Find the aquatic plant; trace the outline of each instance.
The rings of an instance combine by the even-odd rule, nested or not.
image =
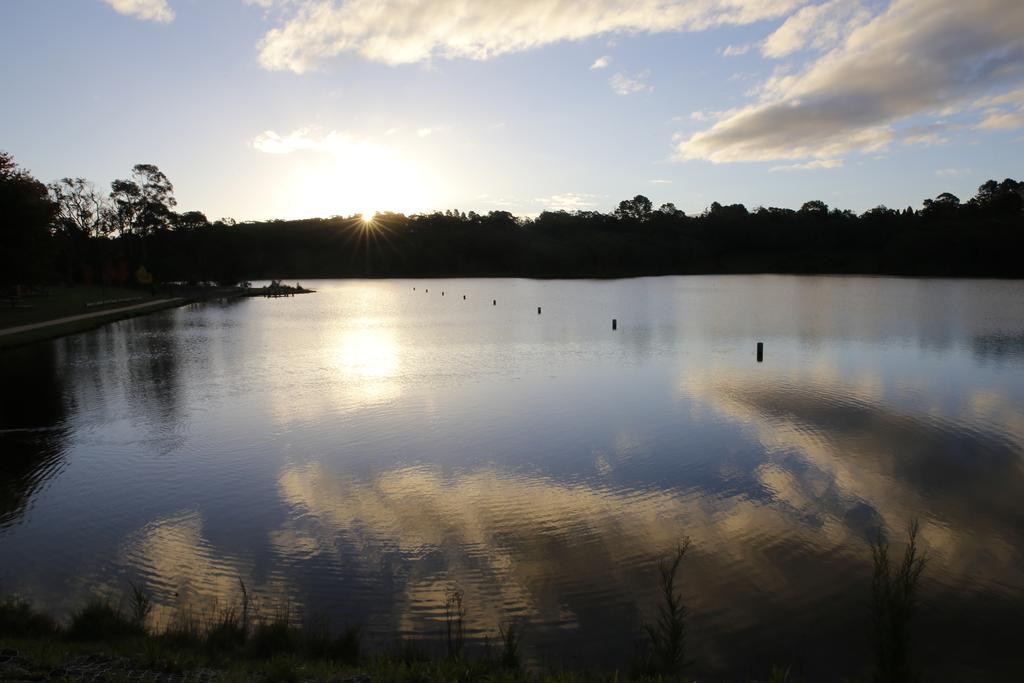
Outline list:
[[[917,679],[910,665],[911,634],[910,626],[916,607],[920,579],[926,564],[926,558],[918,553],[917,542],[920,524],[915,520],[910,523],[908,530],[908,542],[901,562],[894,569],[890,556],[890,547],[880,528],[875,538],[870,541],[873,561],[872,597],[871,606],[875,668],[872,679],[878,683],[903,683]]]
[[[502,645],[501,665],[505,668],[511,670],[518,670],[520,666],[520,656],[519,651],[522,637],[521,630],[514,622],[510,621],[499,626],[499,635]]]
[[[645,624],[644,629],[647,635],[649,649],[647,667],[651,673],[673,676],[680,674],[689,663],[686,657],[686,619],[688,610],[676,588],[676,582],[680,565],[691,544],[690,537],[684,537],[679,543],[671,560],[665,558],[659,564],[659,573],[661,593],[661,601],[656,622],[652,624]]]
[[[447,654],[450,659],[461,659],[464,652],[464,623],[465,611],[463,601],[463,592],[457,588],[453,587],[446,590],[445,597],[446,602],[445,607],[446,640]]]

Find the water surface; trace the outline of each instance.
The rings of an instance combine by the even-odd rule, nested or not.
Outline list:
[[[372,638],[434,637],[442,627],[446,589],[463,590],[470,635],[488,636],[509,619],[525,624],[531,660],[627,664],[639,638],[639,624],[655,617],[657,564],[685,534],[694,540],[682,579],[697,672],[741,678],[782,662],[816,678],[858,673],[868,659],[869,538],[879,527],[897,542],[910,520],[919,518],[929,561],[918,623],[917,659],[932,679],[1016,680],[1024,596],[1024,282],[758,276],[653,278],[613,281],[450,280],[320,281],[315,295],[191,306],[115,323],[84,334],[0,353],[0,588],[60,614],[94,594],[122,596],[130,580],[145,585],[161,607],[154,618],[166,624],[184,604],[204,610],[236,600],[241,577],[268,611],[286,604],[297,617],[326,613],[336,625],[361,623]],[[756,363],[755,342],[765,342],[765,362]]]

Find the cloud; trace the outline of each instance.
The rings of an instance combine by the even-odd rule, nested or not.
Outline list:
[[[608,67],[613,59],[609,56],[602,56],[597,58],[590,67],[590,69],[595,70],[603,69]]]
[[[971,169],[951,168],[944,168],[935,170],[935,175],[939,177],[959,177],[967,175],[971,173]]]
[[[871,18],[871,13],[861,6],[858,0],[831,0],[823,4],[804,7],[791,16],[772,34],[762,44],[761,51],[766,57],[780,58],[807,48],[822,49],[832,47],[838,43],[857,27],[864,24]]]
[[[358,138],[346,132],[332,131],[320,134],[314,128],[304,127],[283,136],[274,131],[268,130],[261,133],[253,139],[252,145],[256,150],[269,154],[289,154],[294,152],[310,150],[334,154],[342,153],[347,149],[363,146],[371,144],[369,140]]]
[[[699,111],[694,111],[688,116],[689,120],[701,122],[717,120],[730,112],[708,111]],[[686,120],[682,117],[678,117],[674,120]]]
[[[545,210],[554,211],[564,210],[565,211],[575,211],[593,208],[596,204],[592,201],[594,195],[574,193],[563,193],[544,198],[539,198],[536,200],[542,204]]]
[[[175,18],[175,13],[165,0],[103,0],[119,14],[131,16],[141,20],[152,21],[163,23],[171,22]]]
[[[825,169],[832,169],[844,167],[844,161],[840,159],[825,159],[796,164],[775,166],[769,169],[771,172],[786,171],[812,170]]]
[[[973,108],[985,110],[985,118],[978,122],[974,128],[985,130],[1011,130],[1024,127],[1024,88],[1009,92],[976,100]]]
[[[754,46],[749,44],[737,46],[729,45],[722,50],[722,55],[726,57],[732,57],[746,55]]]
[[[649,181],[649,182],[653,184],[672,184],[672,181],[667,179],[653,179]]]
[[[348,53],[370,60],[390,64],[418,63],[435,57],[481,59],[533,49],[563,41],[580,40],[604,34],[626,34],[702,30],[725,25],[741,25],[784,16],[807,0],[595,0],[584,3],[561,0],[493,0],[469,3],[464,0],[346,0],[296,0],[281,7],[288,15],[283,24],[267,32],[260,46],[260,62],[266,69],[304,72],[329,59]]]
[[[618,95],[623,96],[643,92],[651,92],[654,88],[646,82],[650,75],[650,70],[645,70],[632,77],[620,72],[611,77],[609,83],[613,91]]]
[[[1024,110],[1013,112],[1002,112],[989,114],[986,118],[979,122],[977,127],[984,130],[1011,130],[1024,127]]]
[[[793,75],[777,74],[760,86],[758,102],[729,112],[713,126],[678,143],[677,158],[710,160],[714,163],[808,158],[831,159],[853,152],[870,152],[885,148],[896,135],[894,126],[911,117],[935,116],[937,112],[1024,80],[1024,4],[1017,0],[976,0],[952,3],[941,0],[894,0],[884,12],[854,31],[839,46]]]
[[[907,145],[919,145],[927,147],[942,145],[950,142],[949,138],[943,136],[938,133],[933,132],[931,133],[924,133],[905,136],[902,142]]]

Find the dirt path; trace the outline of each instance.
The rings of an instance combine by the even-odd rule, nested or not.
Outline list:
[[[4,336],[45,329],[46,328],[98,318],[121,315],[125,313],[135,312],[152,307],[164,307],[173,302],[184,301],[178,297],[169,299],[158,299],[135,305],[101,310],[72,316],[67,316],[30,324],[0,329],[0,337]]]

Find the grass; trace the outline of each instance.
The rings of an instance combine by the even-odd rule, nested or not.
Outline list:
[[[0,638],[52,636],[58,632],[59,626],[56,621],[47,615],[35,611],[28,603],[21,600],[7,600],[0,603]]]
[[[131,616],[126,614],[120,608],[113,606],[108,600],[95,599],[73,613],[70,624],[65,634],[68,639],[74,641],[110,641],[146,635],[145,627]]]
[[[682,681],[691,662],[687,657],[687,609],[678,586],[681,567],[691,545],[685,538],[674,553],[659,564],[660,596],[656,622],[644,625],[648,649],[631,672],[554,669],[540,671],[522,666],[523,627],[510,621],[500,625],[496,635],[500,650],[486,646],[482,654],[466,649],[464,634],[466,610],[461,591],[451,588],[446,593],[444,657],[431,657],[419,641],[398,639],[390,650],[367,654],[358,626],[333,631],[325,617],[315,618],[300,627],[286,608],[267,616],[259,614],[244,583],[240,582],[240,600],[202,618],[186,608],[159,633],[147,629],[153,603],[143,589],[131,584],[125,611],[106,600],[94,599],[75,611],[65,626],[20,600],[0,601],[0,649],[15,649],[42,677],[84,654],[118,661],[124,673],[185,674],[214,669],[222,681],[372,680],[377,681],[527,681],[561,683],[581,681]],[[871,584],[871,641],[874,666],[871,679],[878,683],[904,683],[917,680],[911,665],[911,629],[926,559],[918,549],[919,528],[916,522],[911,524],[902,560],[895,564],[887,541],[880,534],[869,543],[874,569]],[[768,683],[799,683],[789,668],[775,667],[762,680]],[[0,663],[0,679],[5,678],[4,665]],[[105,678],[118,681],[116,672]]]
[[[49,288],[46,292],[23,297],[21,302],[27,308],[15,308],[0,305],[0,329],[47,321],[59,318],[144,303],[151,298],[147,290],[115,287],[86,286],[65,287],[61,286]],[[143,297],[136,301],[128,301],[103,305],[86,306],[91,303],[132,298]]]

